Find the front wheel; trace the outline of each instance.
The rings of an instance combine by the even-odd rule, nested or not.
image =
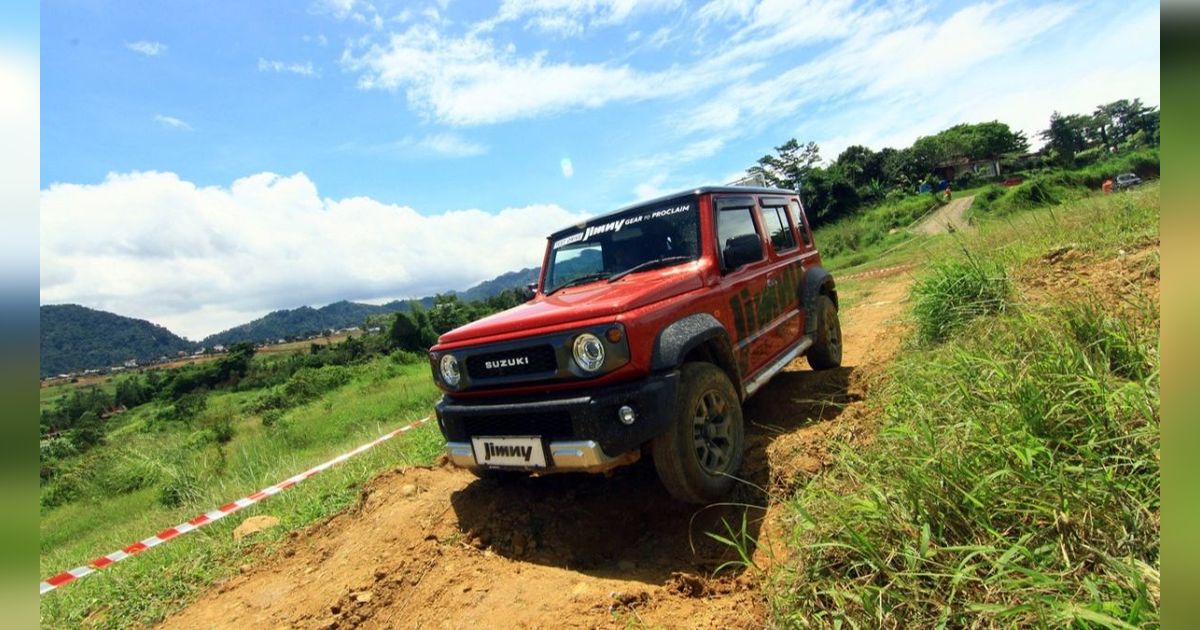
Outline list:
[[[652,442],[653,459],[660,480],[671,495],[680,501],[705,504],[716,501],[730,490],[743,461],[744,449],[744,432],[742,411],[736,390],[724,371],[710,363],[685,363],[681,369],[681,385],[677,400],[676,413],[670,428]]]
[[[816,316],[816,330],[812,345],[807,353],[807,359],[811,367],[815,370],[821,370],[840,367],[842,359],[842,338],[837,309],[829,295],[822,294],[817,296],[815,312]]]

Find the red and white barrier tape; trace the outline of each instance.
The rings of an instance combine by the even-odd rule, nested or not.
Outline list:
[[[87,565],[68,570],[48,578],[40,583],[40,594],[43,595],[59,587],[79,579],[127,558],[206,525],[281,492],[334,466],[371,449],[388,440],[429,421],[431,417],[427,417],[383,435],[372,441],[271,486],[200,515],[184,523],[166,529],[150,537],[91,561]]]

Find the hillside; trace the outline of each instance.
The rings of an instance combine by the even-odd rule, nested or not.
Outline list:
[[[307,306],[274,311],[255,320],[204,338],[201,343],[206,346],[217,344],[229,345],[243,340],[260,341],[311,335],[330,329],[338,329],[361,325],[367,316],[387,313],[407,309],[407,303],[396,301],[381,305],[373,305],[342,300],[319,308]]]
[[[409,301],[397,300],[380,305],[374,305],[343,300],[318,308],[308,306],[278,310],[247,323],[210,335],[197,344],[180,337],[163,327],[145,321],[75,305],[50,305],[41,307],[41,375],[46,376],[114,365],[134,357],[142,362],[183,350],[190,351],[200,346],[231,345],[240,341],[263,341],[309,335],[328,330],[362,325],[368,316],[388,314],[409,309]],[[484,300],[511,288],[522,287],[538,278],[539,269],[535,267],[506,273],[478,284],[457,295],[465,302]],[[425,309],[433,305],[434,297],[417,300]]]
[[[195,344],[176,335],[164,327],[145,321],[72,304],[40,306],[41,372],[44,376],[120,364],[131,358],[140,361],[152,360],[164,355],[173,355],[180,350],[191,351]]]
[[[523,287],[538,280],[540,267],[533,267],[505,273],[493,279],[481,282],[458,295],[460,299],[465,302],[485,300],[498,294],[507,289]]]

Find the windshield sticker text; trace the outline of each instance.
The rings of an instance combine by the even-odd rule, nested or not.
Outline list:
[[[582,231],[565,237],[554,242],[552,249],[558,249],[567,245],[589,240],[594,236],[619,231],[625,227],[639,223],[645,220],[669,216],[691,210],[692,204],[684,204],[677,206],[656,210],[632,217],[625,217],[601,224],[587,227]]]

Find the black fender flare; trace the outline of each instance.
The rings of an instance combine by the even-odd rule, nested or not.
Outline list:
[[[728,332],[722,324],[710,313],[696,313],[679,319],[664,327],[659,333],[656,338],[651,359],[651,370],[655,372],[678,368],[694,349],[716,340],[714,356],[717,366],[727,373],[740,396],[744,396],[740,373]]]
[[[799,288],[801,305],[805,313],[805,334],[811,335],[816,333],[816,301],[818,296],[823,293],[827,293],[837,309],[838,300],[835,282],[832,275],[821,266],[814,266],[806,269]]]

